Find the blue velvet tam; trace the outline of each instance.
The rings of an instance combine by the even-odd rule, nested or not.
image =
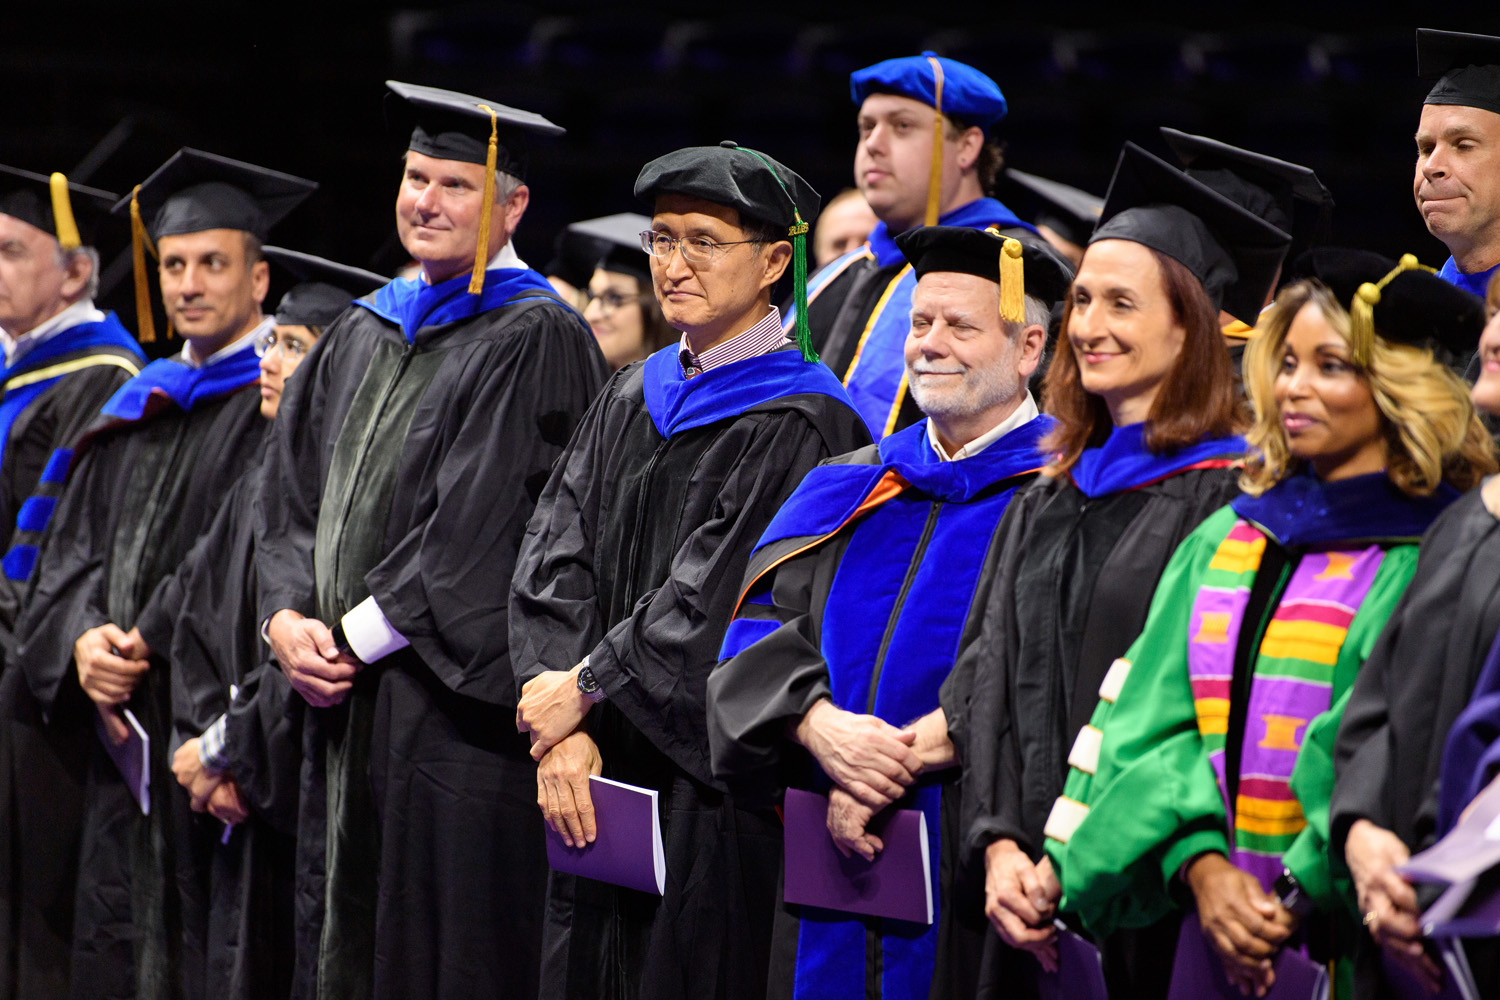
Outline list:
[[[1007,102],[998,85],[990,77],[966,64],[940,57],[929,51],[918,56],[890,59],[852,73],[850,79],[851,97],[858,106],[872,93],[891,93],[911,98],[937,108],[936,81],[932,60],[936,59],[941,68],[943,79],[941,112],[950,118],[988,131],[1007,114]]]

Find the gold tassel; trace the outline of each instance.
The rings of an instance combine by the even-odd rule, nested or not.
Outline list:
[[[1024,323],[1025,317],[1023,246],[1017,239],[1006,238],[1003,242],[999,260],[999,309],[1002,320],[1011,323]]]
[[[1414,254],[1402,254],[1396,267],[1380,279],[1378,283],[1365,283],[1360,286],[1350,306],[1351,330],[1350,358],[1358,367],[1366,367],[1370,364],[1376,333],[1372,310],[1380,302],[1382,289],[1401,273],[1412,270],[1422,270],[1433,274],[1437,270],[1421,264]]]
[[[137,338],[142,343],[153,343],[156,339],[145,260],[145,254],[148,247],[154,258],[157,251],[152,247],[141,216],[138,199],[140,185],[136,185],[132,192],[130,206],[132,242],[132,252],[137,318]]]
[[[480,294],[483,288],[485,271],[489,256],[487,251],[491,227],[491,219],[496,195],[495,176],[497,157],[497,113],[487,105],[479,105],[479,109],[489,114],[491,121],[491,130],[486,157],[486,167],[476,249],[471,279],[468,288],[469,294]]]
[[[941,66],[937,58],[928,56],[934,72],[935,98],[935,113],[933,139],[928,191],[924,221],[924,225],[930,226],[938,224],[943,161],[944,121],[942,106],[942,97],[944,78]]]
[[[49,182],[56,236],[63,249],[69,251],[78,249],[81,245],[81,238],[72,209],[66,176],[59,172],[52,172]]]

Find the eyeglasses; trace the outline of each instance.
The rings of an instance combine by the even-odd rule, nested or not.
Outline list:
[[[611,289],[600,293],[594,293],[590,292],[586,304],[598,301],[604,314],[608,314],[631,304],[641,304],[645,299],[645,294],[627,295]]]
[[[301,341],[291,336],[279,337],[274,329],[270,329],[256,338],[254,345],[255,355],[263,358],[278,350],[282,359],[288,361],[297,361],[305,355],[307,349]]]
[[[676,238],[657,231],[643,231],[640,235],[642,249],[652,257],[667,258],[675,248],[680,249],[684,259],[690,264],[708,264],[726,248],[739,245],[764,243],[764,240],[748,240],[720,243],[705,237],[695,236]]]

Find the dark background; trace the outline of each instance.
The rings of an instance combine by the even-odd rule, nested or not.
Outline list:
[[[632,9],[616,4],[163,4],[6,8],[0,39],[0,163],[46,172],[56,169],[108,190],[128,191],[181,146],[189,145],[316,179],[321,189],[274,232],[271,241],[389,273],[405,261],[394,233],[393,208],[404,138],[386,134],[382,113],[383,80],[393,78],[459,90],[544,114],[569,130],[567,137],[534,145],[529,178],[533,199],[515,243],[533,267],[546,263],[554,233],[570,221],[632,209],[631,185],[642,163],[676,147],[730,139],[768,151],[805,175],[827,198],[851,182],[855,133],[846,77],[859,66],[928,49],[970,63],[997,79],[1012,109],[997,130],[1011,165],[1103,194],[1124,139],[1164,152],[1155,127],[1167,124],[1312,166],[1335,195],[1334,240],[1441,264],[1447,253],[1425,230],[1412,204],[1413,133],[1427,86],[1415,78],[1414,28],[1426,26],[1500,34],[1494,4],[1407,6],[1385,20],[1366,3],[1232,6],[1056,3],[1047,4],[753,5],[728,3],[664,4]],[[129,279],[122,225],[101,238],[109,277]],[[105,298],[132,323],[128,279]]]

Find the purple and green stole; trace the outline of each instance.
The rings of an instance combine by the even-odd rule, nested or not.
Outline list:
[[[1308,722],[1331,707],[1334,667],[1351,623],[1375,579],[1385,553],[1378,545],[1307,552],[1297,565],[1266,628],[1256,658],[1240,758],[1236,801],[1228,802],[1225,754],[1236,646],[1267,539],[1261,531],[1244,519],[1237,521],[1213,555],[1193,605],[1188,646],[1188,665],[1199,731],[1208,750],[1229,818],[1232,863],[1258,877],[1267,892],[1283,870],[1282,857],[1307,822],[1289,784]]]

